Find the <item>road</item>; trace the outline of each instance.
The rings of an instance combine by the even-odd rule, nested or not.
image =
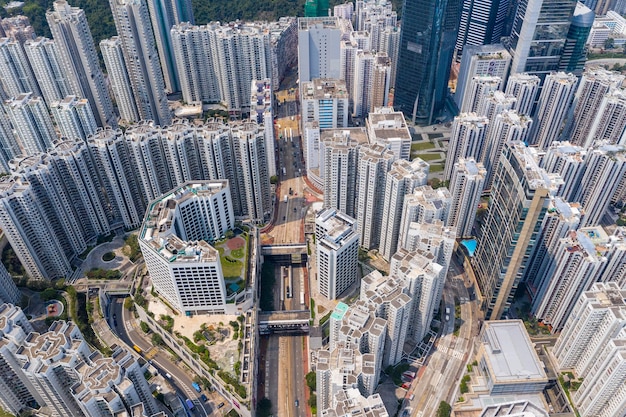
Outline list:
[[[477,306],[475,301],[470,301],[470,294],[464,273],[459,265],[455,264],[453,260],[443,292],[444,310],[442,315],[443,327],[440,339],[435,343],[435,348],[420,373],[419,380],[414,382],[408,395],[414,394],[413,401],[405,400],[404,408],[411,407],[413,417],[420,417],[435,416],[441,400],[453,404],[456,397],[457,387],[467,362],[470,357],[474,339],[478,332],[478,323]],[[455,310],[455,299],[460,300],[460,314],[458,336],[454,336]],[[450,309],[450,321],[445,321],[445,307]]]
[[[273,244],[304,243],[303,222],[306,210],[306,200],[304,194],[306,185],[302,177],[305,170],[302,149],[302,144],[298,124],[298,118],[295,112],[297,105],[295,101],[295,95],[286,95],[287,101],[279,108],[275,126],[279,152],[277,168],[280,182],[280,193],[277,197],[278,201],[274,227],[269,234],[273,239]]]
[[[204,392],[210,399],[205,404],[201,401],[200,394],[191,388],[192,378],[170,359],[169,354],[160,348],[155,348],[151,342],[145,337],[142,331],[134,326],[131,317],[131,312],[123,308],[123,297],[115,297],[112,302],[110,308],[110,318],[117,317],[114,321],[110,320],[113,330],[118,336],[123,341],[130,347],[136,345],[142,350],[143,354],[151,356],[152,365],[164,376],[171,374],[169,381],[181,397],[191,399],[196,406],[192,413],[197,417],[218,416],[224,416],[230,409],[229,403],[224,400],[215,392]],[[220,409],[216,408],[221,402],[225,402],[226,406]]]
[[[279,90],[277,99],[282,104],[278,108],[275,126],[279,152],[277,167],[280,184],[280,189],[277,199],[275,222],[268,234],[273,244],[281,244],[304,243],[304,219],[307,208],[305,194],[306,184],[303,178],[305,171],[297,114],[298,104],[295,99],[295,94]],[[283,417],[307,417],[305,373],[304,364],[305,356],[303,336],[293,335],[271,335],[261,343],[262,347],[260,372],[261,384],[264,388],[264,392],[258,395],[268,397],[272,403],[273,415]],[[304,291],[305,281],[304,268],[288,266],[284,268],[276,265],[275,271],[274,304],[275,310],[300,310],[307,307],[300,305],[300,292]],[[291,297],[287,297],[286,285],[290,286]]]

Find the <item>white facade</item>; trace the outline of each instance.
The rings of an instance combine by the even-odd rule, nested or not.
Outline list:
[[[454,165],[449,185],[452,201],[446,222],[449,226],[455,226],[457,230],[457,237],[472,236],[472,231],[476,213],[482,193],[486,175],[486,171],[483,165],[471,158],[465,159],[460,157]]]
[[[585,146],[589,146],[588,140],[593,123],[605,95],[621,85],[625,77],[618,73],[610,71],[597,67],[593,67],[586,70],[581,77],[574,99],[568,125],[563,134],[563,138],[576,145]]]
[[[500,77],[505,84],[511,60],[511,56],[501,44],[494,45],[485,45],[475,46],[465,45],[463,48],[463,56],[460,67],[454,99],[460,109],[466,89],[469,83],[475,76],[486,75]]]
[[[5,303],[18,304],[21,300],[21,294],[5,267],[2,264],[0,267],[0,303]]]
[[[454,165],[459,158],[472,158],[477,161],[481,161],[481,156],[484,152],[485,144],[485,135],[488,128],[489,122],[488,118],[473,113],[463,114],[456,117],[453,121],[444,174],[444,180],[450,181]]]
[[[43,97],[49,106],[53,102],[60,100],[74,92],[72,86],[67,78],[70,76],[67,67],[62,66],[56,42],[47,38],[39,37],[40,38],[27,40],[23,46],[31,67],[41,90]]]
[[[560,369],[574,369],[577,376],[585,378],[580,387],[571,397],[582,416],[599,416],[606,417],[619,415],[626,405],[626,326],[626,292],[615,283],[596,283],[587,291],[581,294],[572,310],[572,319],[568,320],[555,345],[553,352]]]
[[[234,226],[234,217],[227,181],[189,182],[153,202],[149,207],[139,237],[139,242],[149,271],[156,290],[173,306],[183,313],[192,314],[223,313],[226,311],[226,288],[221,267],[219,252],[208,243],[218,239]],[[171,225],[163,230],[163,224]]]
[[[361,246],[367,249],[377,248],[380,242],[381,226],[383,219],[383,201],[380,197],[385,194],[386,175],[395,159],[394,154],[385,147],[378,144],[360,146],[358,153],[358,162],[357,185],[356,218],[358,223],[357,230],[359,234]]]
[[[558,173],[563,179],[563,184],[559,187],[558,195],[562,197],[567,201],[576,201],[575,199],[578,188],[586,167],[585,160],[587,152],[584,148],[565,142],[554,141],[546,150],[541,162],[541,167],[550,173]]]
[[[272,207],[269,175],[267,160],[266,140],[263,127],[258,125],[254,122],[249,122],[231,123],[231,129],[234,157],[233,166],[237,174],[239,182],[238,186],[242,213],[257,223],[263,223],[269,219]],[[273,125],[265,128],[273,129]]]
[[[41,97],[33,97],[32,93],[21,94],[16,97],[5,102],[5,108],[15,132],[16,138],[22,155],[31,155],[40,152],[44,152],[52,147],[57,138],[47,107]]]
[[[484,189],[490,189],[493,183],[495,171],[505,143],[513,141],[518,141],[525,142],[532,124],[532,120],[526,115],[520,114],[513,110],[506,110],[496,116],[485,138],[486,146],[483,147],[483,156],[481,159],[487,171]]]
[[[154,33],[152,29],[147,3],[141,0],[111,0],[110,3],[124,58],[125,66],[133,92],[134,101],[141,119],[146,120],[151,120],[160,125],[168,125],[171,121],[172,117],[168,106],[164,80],[155,43]]]
[[[68,80],[73,87],[73,94],[88,100],[90,106],[98,126],[116,126],[117,122],[106,81],[101,70],[96,49],[84,11],[79,8],[70,6],[66,0],[56,0],[53,4],[53,9],[45,14],[54,39],[59,58],[63,68],[68,68],[67,74]],[[63,99],[66,95],[62,95],[59,99]]]
[[[446,221],[450,210],[451,202],[451,195],[448,189],[443,187],[433,190],[429,185],[423,185],[415,188],[412,194],[406,195],[404,199],[399,235],[399,247],[405,248],[409,234],[411,223],[432,223],[437,220]]]
[[[462,98],[460,110],[461,113],[473,113],[481,109],[483,100],[495,92],[501,89],[503,81],[501,77],[489,75],[477,75],[468,80],[468,85],[464,92],[464,96]]]
[[[344,128],[348,126],[349,103],[349,91],[347,90],[345,82],[337,79],[316,79],[310,82],[301,82],[301,111],[302,123],[317,121],[321,129],[329,129]]]
[[[260,125],[264,126],[265,144],[268,174],[271,178],[271,176],[277,175],[276,160],[276,152],[277,148],[274,133],[274,121],[272,108],[272,88],[270,78],[260,80],[252,80],[251,85],[250,114],[250,118]]]
[[[79,139],[86,140],[88,136],[94,134],[97,128],[97,124],[87,99],[79,99],[75,96],[68,96],[61,100],[53,102],[50,107],[57,126],[63,138],[70,139]]]
[[[109,79],[121,119],[130,123],[140,121],[140,115],[135,102],[131,83],[124,58],[121,39],[116,36],[109,39],[101,40],[100,47],[107,72],[109,76]]]
[[[626,146],[626,136],[624,132],[626,128],[626,91],[622,89],[615,89],[604,96],[592,125],[586,141],[582,146],[587,147],[591,146],[595,141],[605,141],[612,144],[620,144]]]
[[[5,92],[9,98],[32,92],[34,96],[39,96],[39,88],[35,78],[19,40],[12,39],[8,37],[0,38],[0,81]]]
[[[379,107],[370,112],[366,120],[366,125],[369,141],[379,143],[389,148],[394,154],[396,159],[410,160],[411,144],[412,138],[404,117],[403,113],[394,111],[392,107]]]
[[[358,166],[358,148],[363,144],[367,144],[367,136],[364,128],[354,128],[342,130],[327,130],[323,132],[320,141],[320,176],[323,183],[324,207],[337,209],[352,217],[356,217],[357,183],[356,185]]]
[[[405,160],[395,160],[386,176],[386,180],[383,207],[382,223],[380,233],[380,239],[379,251],[385,260],[389,261],[393,255],[397,251],[400,234],[400,227],[405,196],[411,194],[417,187],[426,185],[428,177],[429,165],[419,158],[415,158],[413,161],[409,162]]]
[[[412,253],[400,248],[391,258],[391,275],[404,281],[406,288],[406,292],[412,300],[408,332],[408,336],[413,342],[417,343],[421,341],[427,333],[439,301],[437,288],[442,287],[445,280],[445,268],[436,262],[435,256],[431,252],[419,250]]]
[[[570,106],[574,97],[575,90],[578,80],[576,76],[562,72],[547,75],[543,85],[536,112],[534,122],[530,136],[530,144],[536,145],[541,149],[547,149],[554,141],[558,140],[566,122],[565,119]]]
[[[356,220],[335,209],[325,209],[316,215],[316,246],[319,290],[320,294],[331,300],[335,299],[354,283],[357,278],[357,266],[359,242],[359,238],[356,232]]]
[[[517,111],[518,114],[530,116],[541,82],[540,78],[537,76],[524,73],[517,73],[511,75],[508,79],[506,87],[505,94],[510,95],[516,98],[516,101],[512,109]]]
[[[585,214],[582,226],[588,226],[600,224],[613,195],[617,192],[620,180],[626,175],[626,146],[608,144],[600,142],[588,151],[585,161],[585,171],[581,179],[577,194],[574,200],[580,203],[585,210]]]
[[[349,21],[335,17],[309,17],[298,19],[298,72],[301,85],[317,78],[327,78],[340,79],[340,41],[352,31],[352,26]]]

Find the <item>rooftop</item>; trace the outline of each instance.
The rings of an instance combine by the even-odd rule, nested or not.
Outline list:
[[[210,196],[220,192],[228,187],[228,180],[216,180],[214,181],[202,181],[188,182],[178,187],[151,203],[147,211],[140,233],[139,238],[148,244],[152,249],[171,262],[213,262],[219,260],[219,252],[204,240],[187,242],[179,238],[173,226],[177,207],[186,201],[193,198]]]
[[[345,81],[334,79],[314,79],[311,81],[302,83],[302,100],[311,99],[319,100],[327,98],[348,99],[349,97]]]
[[[510,383],[520,383],[545,380],[547,383],[547,378],[543,364],[539,359],[522,321],[518,320],[503,320],[499,321],[484,321],[482,341],[485,352],[484,356],[491,375],[495,384]]]

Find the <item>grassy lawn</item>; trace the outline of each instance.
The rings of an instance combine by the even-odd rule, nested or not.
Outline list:
[[[245,248],[241,247],[243,248],[232,250],[231,249],[230,256],[233,258],[239,259],[243,258],[245,252]]]
[[[412,152],[420,150],[425,150],[432,149],[436,148],[434,144],[430,142],[419,142],[417,143],[412,143],[411,146],[411,150]]]
[[[426,161],[441,160],[442,158],[440,154],[439,153],[433,154],[426,153],[424,154],[420,154],[414,155]]]
[[[444,165],[442,164],[431,164],[429,170],[429,172],[433,173],[434,172],[442,172],[444,169]]]
[[[220,259],[224,277],[229,278],[240,277],[242,273],[243,263],[240,261],[233,258],[229,256],[221,256]]]

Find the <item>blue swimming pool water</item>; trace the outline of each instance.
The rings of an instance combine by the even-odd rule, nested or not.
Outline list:
[[[467,240],[462,240],[461,242],[467,249],[470,257],[473,257],[477,246],[477,241],[474,239],[469,239]]]

